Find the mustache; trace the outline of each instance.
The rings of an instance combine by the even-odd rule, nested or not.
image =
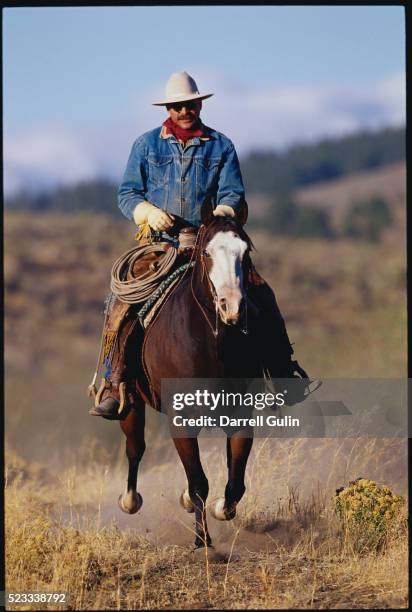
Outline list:
[[[179,116],[178,119],[181,120],[188,119],[192,119],[194,118],[194,114],[190,114],[190,115]]]

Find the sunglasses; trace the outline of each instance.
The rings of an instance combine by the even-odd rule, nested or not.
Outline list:
[[[178,103],[172,103],[168,105],[167,106],[168,109],[172,109],[179,112],[184,107],[189,110],[194,110],[197,106],[197,101],[195,100],[193,101],[189,101]]]

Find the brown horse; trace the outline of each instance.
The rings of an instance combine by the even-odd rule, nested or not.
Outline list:
[[[126,451],[129,463],[127,489],[119,498],[119,506],[123,511],[131,514],[137,512],[142,504],[142,497],[136,490],[138,466],[145,449],[144,430],[145,420],[144,403],[160,409],[162,379],[228,379],[262,378],[262,366],[255,337],[245,329],[246,315],[250,326],[252,317],[246,306],[248,302],[247,287],[249,276],[251,241],[243,229],[241,220],[213,217],[210,206],[204,205],[202,209],[202,221],[193,255],[194,267],[192,273],[186,273],[174,291],[170,295],[146,332],[142,349],[142,375],[138,382],[141,400],[120,423],[127,438]],[[187,511],[195,513],[196,525],[195,548],[212,545],[206,522],[206,502],[208,494],[208,481],[201,465],[197,436],[200,426],[192,437],[176,436],[173,440],[187,476],[188,488],[181,494],[180,502]],[[213,517],[220,520],[230,520],[236,515],[236,506],[245,492],[244,477],[247,462],[253,441],[253,429],[248,426],[227,432],[227,457],[228,479],[223,497],[217,500],[210,508]]]

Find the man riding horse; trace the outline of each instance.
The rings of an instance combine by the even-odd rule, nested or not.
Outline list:
[[[166,240],[175,239],[176,229],[191,228],[195,231],[201,224],[200,208],[207,199],[212,204],[214,215],[232,218],[241,215],[245,205],[245,195],[238,158],[233,143],[221,133],[203,124],[200,118],[203,100],[214,94],[200,94],[193,78],[185,72],[173,73],[167,82],[165,99],[153,104],[166,107],[170,117],[161,126],[142,135],[134,142],[118,194],[119,206],[124,215],[138,226],[148,226]],[[133,405],[136,392],[137,341],[141,338],[133,309],[117,300],[106,321],[105,338],[115,337],[116,341],[105,364],[107,368],[103,393],[99,395],[100,402],[90,410],[90,414],[119,420],[119,406],[121,401],[126,403],[128,408]],[[249,279],[248,300],[251,312],[255,312],[253,331],[257,336],[262,356],[263,369],[273,378],[299,378],[304,372],[292,358],[293,350],[289,341],[284,321],[272,290],[254,269]],[[121,389],[127,389],[121,399]]]

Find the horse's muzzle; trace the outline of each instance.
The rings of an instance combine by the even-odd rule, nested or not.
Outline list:
[[[231,291],[223,296],[217,299],[217,309],[221,320],[224,324],[233,326],[238,323],[244,299],[241,293],[236,291]]]

